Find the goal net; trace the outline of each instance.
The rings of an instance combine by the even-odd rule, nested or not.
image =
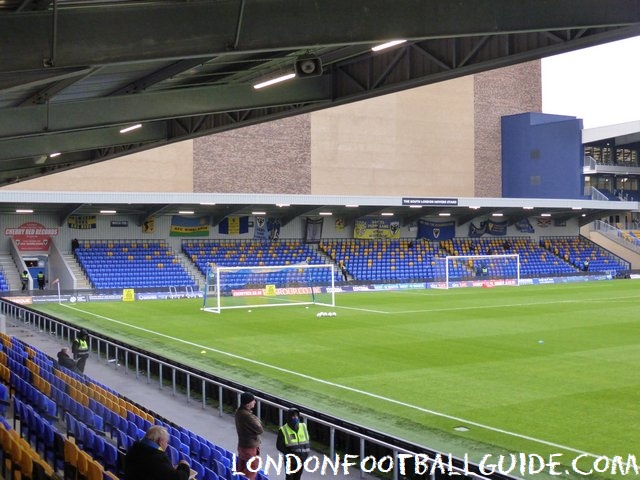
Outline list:
[[[445,289],[461,287],[494,286],[518,286],[520,282],[520,256],[516,254],[504,254],[502,255],[485,255],[451,256],[436,258],[434,277],[436,287]]]
[[[206,275],[203,310],[218,313],[225,309],[250,308],[277,306],[311,305],[335,306],[335,266],[331,264],[304,264],[274,266],[248,266],[236,267],[210,266]]]

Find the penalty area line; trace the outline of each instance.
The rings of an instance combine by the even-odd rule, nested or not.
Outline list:
[[[180,343],[206,350],[259,366],[302,378],[318,383],[365,396],[432,415],[490,431],[548,446],[596,458],[601,456],[556,443],[494,427],[459,417],[428,409],[370,392],[322,379],[242,356],[199,344],[134,325],[64,304],[59,304],[66,308],[97,317],[103,320],[132,328]]]
[[[392,312],[378,310],[353,307],[341,306],[343,305],[335,307],[338,308],[348,310],[364,312],[372,313],[387,314]]]

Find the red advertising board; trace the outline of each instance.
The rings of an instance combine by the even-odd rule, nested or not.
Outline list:
[[[13,237],[20,251],[49,251],[50,241],[52,236],[57,236],[58,232],[58,228],[48,228],[37,222],[27,222],[17,227],[9,227],[5,229],[5,235]]]

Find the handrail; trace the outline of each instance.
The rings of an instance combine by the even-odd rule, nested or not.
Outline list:
[[[110,361],[116,369],[124,362],[123,372],[127,376],[133,369],[137,378],[141,378],[140,369],[142,363],[146,368],[146,381],[152,383],[152,371],[156,372],[159,388],[164,389],[167,377],[170,381],[173,396],[177,396],[178,386],[184,386],[187,404],[192,401],[194,381],[201,384],[202,409],[206,407],[208,398],[218,398],[218,415],[223,416],[225,398],[234,400],[231,406],[237,404],[240,394],[244,390],[243,386],[181,365],[175,362],[134,348],[109,338],[97,332],[90,332],[90,350],[106,361]],[[373,452],[379,452],[393,459],[393,480],[398,480],[400,476],[399,467],[400,453],[425,459],[430,468],[429,479],[434,480],[444,474],[440,471],[443,462],[447,470],[446,475],[460,475],[468,478],[486,479],[479,466],[468,461],[442,452],[438,452],[368,428],[316,412],[304,409],[304,417],[310,426],[329,429],[329,457],[334,458],[336,454],[336,439],[339,435],[358,439],[359,458],[364,459]],[[78,328],[64,321],[22,305],[0,298],[0,314],[20,322],[40,332],[45,332],[69,342],[74,338]],[[277,413],[278,425],[282,424],[284,413],[290,406],[283,399],[258,394],[257,414],[260,418],[265,407]],[[508,480],[515,480],[515,477],[493,473],[490,477]],[[436,457],[448,459],[436,464]],[[179,375],[184,377],[184,384],[177,380]],[[217,392],[217,395],[207,394],[207,392]],[[364,477],[362,470],[359,476]]]
[[[592,156],[586,155],[585,154],[583,161],[583,168],[588,170],[590,171],[594,171],[596,170],[596,166],[598,163]]]
[[[591,230],[597,231],[616,243],[640,255],[640,239],[636,239],[627,234],[625,236],[624,231],[610,224],[600,220],[595,220],[592,224]]]
[[[609,198],[604,194],[600,192],[597,188],[593,187],[591,187],[591,199],[594,200],[605,201],[609,201]]]

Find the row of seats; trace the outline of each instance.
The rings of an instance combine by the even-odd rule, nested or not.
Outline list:
[[[0,422],[0,467],[2,478],[10,478],[14,480],[53,480],[58,478],[50,464],[45,460],[27,440],[21,437],[18,431],[14,429],[2,418]]]
[[[398,240],[322,240],[319,245],[320,250],[337,263],[344,262],[350,274],[357,280],[383,281],[394,280],[400,281],[433,279],[442,278],[444,274],[444,256],[454,256],[520,254],[520,277],[528,277],[573,274],[581,270],[580,265],[553,253],[543,245],[539,245],[527,237],[500,237],[498,238],[455,238],[436,243],[419,240],[402,239]],[[483,266],[487,267],[491,276],[515,276],[515,263],[504,265],[496,265],[495,261],[483,260],[468,260],[460,263],[450,262],[449,275],[455,279],[475,277]],[[592,259],[589,271],[607,271],[630,268],[627,263],[585,240],[574,237],[573,242],[584,246],[582,250],[584,257],[588,253]]]
[[[86,242],[81,244],[74,251],[76,259],[94,288],[103,289],[185,287],[197,288],[197,284],[185,269],[172,251],[163,244],[128,242],[91,244]]]
[[[9,291],[10,289],[7,281],[3,271],[0,270],[0,291]]]
[[[260,267],[277,265],[324,264],[329,260],[336,265],[344,263],[351,277],[358,281],[421,281],[442,278],[444,274],[443,257],[518,253],[520,257],[520,277],[529,277],[573,274],[583,269],[584,261],[588,259],[590,272],[616,272],[628,269],[628,264],[590,242],[578,237],[546,239],[538,243],[526,237],[495,237],[491,238],[455,238],[433,243],[422,239],[377,240],[344,239],[340,240],[321,240],[318,251],[298,240],[284,240],[277,242],[266,242],[255,240],[184,240],[181,248],[204,275],[211,266],[253,266]],[[152,288],[197,286],[174,256],[169,263],[158,262],[157,255],[170,255],[171,250],[164,245],[133,242],[104,241],[98,244],[82,245],[76,249],[76,255],[95,288]],[[331,280],[326,269],[304,273],[304,278],[298,279],[286,272],[264,274],[259,278],[246,271],[225,274],[225,283],[229,289],[254,285],[273,284],[277,286],[299,283],[329,284]],[[515,264],[501,265],[472,261],[450,265],[449,276],[455,279],[471,278],[486,266],[491,277],[515,276]],[[337,268],[333,279],[337,284],[345,280]]]
[[[612,254],[594,243],[587,240],[582,237],[548,237],[540,239],[540,243],[547,250],[579,270],[585,269],[585,261],[588,261],[588,270],[598,272],[612,272],[615,274],[619,272],[628,270],[630,267],[629,263]]]
[[[125,251],[134,250],[139,248],[146,249],[165,250],[169,250],[170,248],[165,240],[157,240],[153,241],[145,240],[85,240],[78,242],[78,247],[87,250],[120,251]]]
[[[174,463],[185,458],[202,480],[238,480],[231,467],[232,453],[182,427],[174,426],[133,404],[109,388],[81,375],[58,366],[45,354],[5,334],[0,334],[2,348],[0,355],[0,378],[13,388],[13,405],[14,427],[20,437],[32,446],[35,453],[41,452],[43,460],[54,472],[63,470],[65,480],[92,480],[115,479],[122,475],[126,450],[153,424],[162,424],[172,433],[168,453]],[[57,422],[63,425],[62,432],[56,426]],[[265,476],[260,474],[260,480],[266,480]]]
[[[307,264],[325,264],[326,260],[315,250],[298,240],[284,240],[276,242],[266,242],[255,240],[218,241],[214,240],[202,240],[198,241],[183,241],[182,250],[200,270],[204,275],[212,264],[219,266],[261,266]]]

